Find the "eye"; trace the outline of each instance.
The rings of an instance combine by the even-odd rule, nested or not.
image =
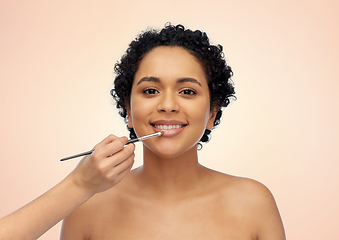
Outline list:
[[[193,95],[197,93],[193,90],[189,89],[185,89],[181,91],[180,94],[189,95]]]
[[[159,93],[156,89],[150,88],[143,90],[143,93],[148,94],[150,95]]]

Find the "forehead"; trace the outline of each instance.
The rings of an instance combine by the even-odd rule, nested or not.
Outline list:
[[[181,47],[175,46],[161,46],[155,48],[148,52],[140,62],[138,70],[135,74],[134,81],[147,76],[152,76],[160,78],[171,78],[176,79],[186,77],[190,77],[205,82],[207,85],[206,75],[204,69],[201,64],[200,61],[187,50]]]

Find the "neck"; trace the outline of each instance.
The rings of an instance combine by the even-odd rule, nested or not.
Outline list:
[[[156,155],[146,147],[144,145],[144,165],[137,170],[139,176],[144,188],[151,194],[156,194],[162,198],[179,198],[193,192],[199,187],[198,184],[202,177],[204,167],[201,166],[198,161],[197,148],[193,147],[181,155],[171,158],[166,158]]]

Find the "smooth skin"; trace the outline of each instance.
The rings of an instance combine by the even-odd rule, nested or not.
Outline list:
[[[129,126],[134,128],[138,136],[146,135],[160,130],[159,125],[180,125],[176,130],[164,130],[165,134],[161,137],[149,139],[143,142],[144,165],[131,171],[120,183],[109,189],[96,194],[74,211],[63,221],[61,240],[152,239],[181,239],[276,240],[285,240],[284,228],[273,196],[265,186],[253,180],[232,176],[211,170],[199,164],[197,153],[197,145],[205,129],[212,128],[216,110],[210,108],[209,94],[206,76],[200,62],[186,50],[180,47],[166,47],[162,46],[152,50],[141,60],[139,68],[135,75],[128,112]],[[127,158],[128,154],[119,159]],[[112,185],[108,184],[101,190]]]

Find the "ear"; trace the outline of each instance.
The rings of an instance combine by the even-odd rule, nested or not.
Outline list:
[[[210,130],[212,129],[214,125],[214,121],[216,117],[217,113],[219,109],[219,106],[217,106],[213,107],[210,111],[210,116],[207,123],[206,128],[206,129]]]
[[[127,123],[129,128],[133,128],[132,118],[131,115],[131,111],[130,106],[126,104],[126,110],[128,119],[128,123]]]

